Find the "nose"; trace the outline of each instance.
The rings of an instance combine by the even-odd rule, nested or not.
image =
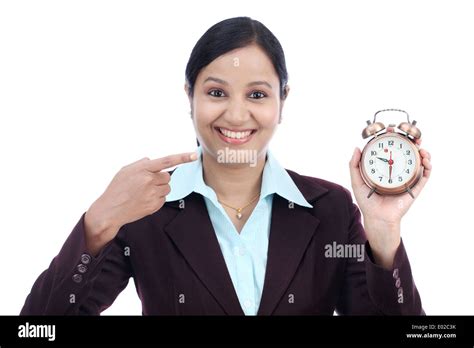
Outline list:
[[[238,126],[246,123],[251,116],[251,114],[244,101],[234,99],[229,101],[227,108],[224,114],[224,119],[230,124]]]

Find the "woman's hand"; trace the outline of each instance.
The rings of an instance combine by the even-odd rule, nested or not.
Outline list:
[[[115,237],[119,230],[124,224],[132,222],[157,211],[164,205],[167,195],[170,191],[170,174],[163,170],[187,162],[195,161],[198,156],[194,153],[184,153],[151,160],[147,157],[123,167],[115,176],[104,192],[91,206],[85,214],[85,224],[86,244],[89,251],[93,256],[97,255],[102,247]]]
[[[417,184],[413,187],[412,192],[415,198],[414,200],[408,193],[393,196],[373,194],[370,198],[366,198],[371,189],[365,184],[360,173],[359,167],[361,155],[360,148],[355,148],[350,164],[351,181],[352,187],[355,197],[364,219],[364,224],[365,232],[375,259],[376,263],[386,268],[391,269],[395,253],[400,243],[400,226],[402,218],[422,191],[430,176],[432,167],[430,153],[423,149],[419,149],[424,169],[423,174]],[[417,140],[417,144],[421,145],[421,140]]]

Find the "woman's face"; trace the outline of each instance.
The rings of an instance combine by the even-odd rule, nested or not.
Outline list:
[[[268,144],[280,121],[281,110],[283,102],[280,97],[280,81],[272,63],[262,49],[256,45],[251,45],[228,52],[217,58],[199,72],[195,85],[193,96],[190,100],[196,134],[205,154],[217,159],[226,147],[230,150],[240,150],[251,151],[259,158],[265,155]]]

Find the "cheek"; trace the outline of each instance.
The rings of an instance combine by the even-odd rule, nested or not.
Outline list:
[[[224,112],[224,108],[223,104],[215,103],[205,100],[199,99],[195,100],[194,107],[194,115],[195,121],[198,126],[204,126],[208,125],[213,122]]]
[[[279,103],[273,103],[266,105],[262,105],[256,108],[252,112],[255,118],[260,125],[265,128],[272,128],[278,124],[280,112],[279,111]]]

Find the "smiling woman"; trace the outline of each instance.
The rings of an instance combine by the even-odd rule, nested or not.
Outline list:
[[[257,45],[252,43],[242,48],[234,49],[220,56],[201,70],[195,84],[187,83],[186,88],[189,95],[194,123],[199,142],[208,153],[215,154],[217,149],[224,145],[246,145],[239,148],[257,149],[263,163],[267,145],[279,122],[284,100],[280,98],[279,88],[281,83],[271,61],[264,50]],[[283,93],[287,94],[288,89],[286,85]],[[232,63],[238,58],[239,65]]]
[[[282,110],[289,93],[288,78],[283,50],[278,40],[262,23],[247,17],[226,19],[212,26],[195,45],[186,68],[185,90],[191,107],[192,119],[199,145],[197,154],[180,154],[152,160],[145,158],[125,166],[118,172],[104,192],[82,216],[48,269],[40,275],[26,300],[21,314],[98,314],[110,306],[133,276],[144,314],[189,315],[250,315],[347,314],[423,314],[421,300],[412,277],[410,266],[400,235],[400,221],[412,203],[411,196],[387,197],[375,195],[370,201],[359,171],[360,149],[355,150],[350,165],[353,191],[361,210],[352,202],[351,192],[337,184],[296,173],[281,166],[268,147],[281,119]],[[429,152],[420,150],[425,172],[413,192],[417,197],[428,179],[431,168]],[[181,165],[170,173],[165,168]],[[364,216],[365,229],[361,222],[361,211]]]

